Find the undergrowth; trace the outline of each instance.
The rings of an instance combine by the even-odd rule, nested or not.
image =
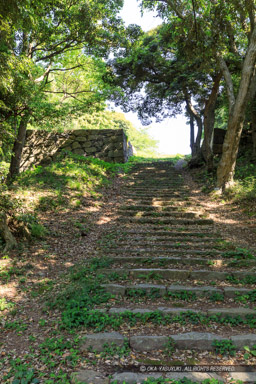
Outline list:
[[[221,197],[223,202],[230,202],[236,204],[241,205],[247,214],[252,217],[256,215],[256,166],[255,162],[251,162],[251,152],[247,151],[240,155],[237,160],[233,186],[227,189]],[[215,200],[221,198],[215,195],[214,189],[216,185],[216,171],[212,174],[208,173],[205,168],[201,168],[193,171],[195,179],[202,185],[202,191],[206,193],[210,193]],[[217,162],[216,167],[217,169]]]
[[[85,203],[85,199],[91,199],[100,198],[102,189],[107,186],[110,185],[115,175],[121,172],[128,172],[133,163],[120,164],[105,162],[96,158],[80,156],[67,152],[63,152],[56,161],[47,166],[39,166],[20,174],[11,185],[0,184],[0,211],[4,211],[8,216],[9,221],[14,224],[10,228],[16,237],[15,232],[20,222],[27,227],[32,237],[41,239],[47,236],[47,231],[37,218],[45,213],[78,209]],[[1,239],[0,244],[0,250],[4,247],[4,243]],[[1,167],[1,162],[0,167],[6,171],[7,167]],[[7,174],[4,172],[3,177]]]

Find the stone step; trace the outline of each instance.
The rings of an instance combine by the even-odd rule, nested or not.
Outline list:
[[[209,380],[214,380],[214,384],[223,384],[223,378],[219,374],[213,373],[191,372],[148,373],[139,373],[128,371],[119,372],[112,374],[114,375],[109,376],[104,372],[95,371],[91,370],[79,370],[81,371],[74,372],[71,376],[71,383],[74,384],[80,383],[81,384],[113,384],[111,383],[120,384],[139,384],[137,383],[145,384],[149,383],[153,379],[160,383],[162,380],[166,379],[169,384],[173,384],[177,383],[177,381],[185,383],[184,378],[187,384],[204,383],[209,382]],[[255,383],[256,377],[256,373],[234,373],[240,378],[253,378],[253,383]],[[141,371],[146,371],[152,368],[142,365],[141,366]],[[249,383],[248,381],[245,383]]]
[[[201,270],[190,271],[181,269],[171,269],[149,268],[137,268],[139,269],[131,268],[124,268],[126,269],[118,268],[113,269],[102,269],[101,272],[106,275],[114,274],[123,276],[124,272],[129,278],[140,279],[145,279],[152,280],[156,278],[162,279],[179,280],[188,280],[217,281],[224,281],[227,277],[232,276],[238,279],[251,278],[255,278],[255,273],[251,272],[243,271],[233,271],[232,273],[228,272],[219,271]]]
[[[202,232],[196,232],[186,231],[188,232],[181,231],[165,230],[147,231],[138,229],[134,230],[125,230],[125,235],[134,235],[136,236],[142,234],[143,238],[147,236],[154,237],[154,236],[159,237],[168,237],[168,239],[172,237],[174,238],[178,237],[179,238],[189,237],[197,239],[197,238],[202,239],[206,239],[210,238],[210,239],[214,238],[214,240],[220,240],[217,234],[213,233],[209,233],[208,231]],[[202,230],[200,227],[200,231]]]
[[[177,238],[159,237],[152,238],[150,237],[145,239],[144,237],[126,237],[126,240],[116,240],[116,244],[119,246],[130,246],[133,244],[139,247],[151,246],[156,247],[177,247],[175,248],[182,247],[191,246],[192,248],[197,247],[204,247],[205,245],[209,248],[216,247],[218,250],[219,244],[216,240],[214,243],[212,238],[185,238],[175,237]]]
[[[183,198],[190,197],[187,192],[173,191],[162,192],[160,191],[153,191],[151,192],[149,188],[148,189],[147,193],[143,192],[134,192],[124,191],[122,194],[122,196],[130,198],[139,198],[143,197],[150,198],[157,198],[161,197],[169,199],[179,197]]]
[[[134,211],[153,212],[170,212],[177,211],[183,213],[187,211],[187,209],[179,206],[171,206],[166,207],[158,206],[138,205],[132,205],[128,204],[130,205],[123,205],[119,207],[119,211],[123,211],[125,212],[130,211]]]
[[[111,261],[114,263],[122,263],[122,265],[127,263],[131,263],[146,265],[144,264],[150,265],[154,264],[159,266],[168,265],[172,266],[173,265],[179,265],[198,266],[198,265],[214,269],[215,268],[231,268],[232,269],[233,264],[230,265],[230,260],[216,259],[196,258],[192,257],[184,258],[176,257],[154,257],[150,258],[145,256],[140,257],[136,256],[120,256],[118,257],[111,257]],[[245,268],[251,268],[256,266],[256,260],[247,260],[246,265],[242,265],[238,268],[242,269]]]
[[[199,235],[203,233],[211,233],[214,228],[212,224],[208,225],[191,225],[193,224],[187,225],[179,224],[175,225],[175,224],[171,225],[171,224],[162,225],[152,224],[152,223],[140,225],[140,223],[135,223],[131,224],[130,222],[123,222],[121,227],[119,221],[112,222],[112,230],[118,230],[122,228],[126,234],[126,232],[132,229],[136,229],[138,233],[142,233],[142,229],[145,234],[153,231],[157,234],[166,231],[170,234],[173,232],[189,233],[190,232],[197,232]]]
[[[170,237],[154,237],[156,238],[150,237],[137,237],[127,236],[125,240],[116,240],[116,244],[119,246],[130,246],[131,242],[140,247],[157,245],[162,246],[167,246],[171,247],[174,245],[192,245],[192,248],[196,246],[200,247],[205,245],[205,244],[209,247],[216,247],[216,250],[220,246],[217,239],[214,243],[214,239],[209,237],[207,238],[196,238],[190,237],[192,238]]]
[[[180,203],[184,204],[190,201],[191,200],[189,196],[185,198],[180,196],[170,197],[164,198],[166,197],[160,197],[156,196],[152,197],[146,197],[142,195],[140,196],[133,196],[129,197],[129,196],[122,195],[124,201],[125,199],[127,203],[130,203],[130,201],[135,204],[139,202],[141,203],[139,204],[147,204],[151,205],[156,203],[159,204],[159,203],[169,205],[174,205]]]
[[[251,347],[256,343],[256,334],[246,334],[231,336],[225,335],[221,336],[217,334],[205,332],[187,332],[187,333],[164,335],[136,335],[128,337],[128,342],[131,349],[137,352],[151,352],[161,350],[165,350],[172,341],[173,347],[178,350],[187,350],[185,349],[200,351],[214,351],[214,341],[231,340],[237,349],[238,350],[243,350],[244,345]],[[113,332],[105,332],[103,333],[90,334],[86,335],[85,340],[81,346],[81,351],[84,352],[91,350],[98,353],[104,351],[106,345],[115,345],[122,347],[125,342],[125,338],[121,333]]]
[[[166,212],[166,211],[161,212],[157,212],[137,211],[139,212],[130,211],[118,210],[118,214],[120,214],[125,217],[129,217],[142,218],[146,217],[153,218],[163,218],[167,217],[170,218],[174,217],[181,218],[199,218],[203,216],[201,215],[196,213],[190,212],[184,212],[170,211]]]
[[[147,224],[153,224],[164,225],[168,224],[175,225],[210,225],[215,223],[212,219],[181,219],[177,218],[173,219],[167,218],[160,218],[162,219],[156,218],[148,218],[124,217],[120,217],[119,216],[118,221],[130,223]]]
[[[100,310],[101,313],[106,313],[111,316],[117,316],[122,315],[126,313],[133,315],[141,315],[153,313],[160,313],[160,314],[173,317],[181,315],[183,313],[188,313],[199,314],[203,315],[207,317],[218,316],[221,318],[239,318],[244,320],[250,317],[256,320],[256,310],[242,307],[222,308],[213,308],[202,310],[197,310],[189,308],[168,307],[140,308],[113,307],[107,310]]]
[[[206,249],[204,250],[188,248],[183,249],[175,248],[176,247],[170,248],[170,247],[166,250],[162,250],[157,247],[155,248],[157,249],[152,249],[152,247],[148,248],[131,248],[131,244],[130,247],[126,248],[122,247],[109,247],[107,248],[108,252],[108,256],[115,254],[120,254],[125,255],[127,254],[136,256],[139,255],[147,255],[149,256],[153,254],[153,256],[162,257],[169,255],[179,255],[186,256],[184,255],[190,256],[197,255],[212,256],[216,256],[221,255],[221,252],[220,252],[216,250],[208,250]],[[106,249],[103,249],[104,253],[106,252]],[[146,257],[147,259],[150,257]]]
[[[163,185],[152,186],[144,185],[146,186],[130,185],[125,185],[125,186],[122,192],[126,192],[128,191],[134,193],[141,192],[145,193],[144,192],[148,193],[150,189],[150,193],[154,192],[158,193],[159,192],[164,193],[175,192],[184,193],[188,193],[189,189],[188,187],[180,186],[183,184],[178,184],[180,185],[176,185],[162,186]]]
[[[145,189],[149,187],[156,188],[178,188],[180,187],[187,190],[190,188],[181,182],[177,182],[177,183],[170,182],[165,178],[160,178],[162,179],[153,180],[155,181],[136,179],[138,180],[132,180],[125,184],[124,188],[126,188],[126,187],[130,189],[135,188],[145,188]]]
[[[202,286],[193,286],[171,285],[149,284],[131,284],[127,285],[115,284],[103,284],[102,287],[109,293],[113,295],[124,296],[129,296],[129,292],[135,291],[143,292],[147,295],[154,293],[161,297],[167,296],[172,294],[176,294],[184,293],[188,294],[193,295],[198,298],[201,297],[205,297],[207,298],[213,294],[221,294],[226,299],[234,299],[238,296],[243,296],[251,294],[255,294],[256,290],[246,289],[248,288],[230,287],[224,287]]]

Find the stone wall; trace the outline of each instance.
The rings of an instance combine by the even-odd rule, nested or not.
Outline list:
[[[213,153],[217,155],[221,155],[222,153],[223,144],[225,139],[225,136],[227,131],[223,129],[215,128],[214,131],[213,149]],[[239,150],[242,151],[252,149],[253,144],[251,143],[253,142],[252,137],[252,132],[250,131],[243,131],[241,137],[239,146]]]
[[[226,130],[217,128],[215,128],[214,131],[213,148],[213,153],[217,155],[218,154],[222,154],[222,149],[226,133]]]
[[[112,130],[108,129],[104,130],[86,130],[76,130],[60,132],[35,131],[33,130],[27,130],[26,140],[22,155],[21,164],[21,171],[27,170],[34,165],[41,165],[49,163],[54,160],[59,153],[63,150],[67,150],[79,155],[88,156],[93,156],[108,162],[122,163],[126,162],[131,154],[130,145],[128,147],[127,138],[123,130]]]

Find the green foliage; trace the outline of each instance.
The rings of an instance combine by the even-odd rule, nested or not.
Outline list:
[[[3,379],[4,381],[12,378],[12,381],[9,381],[10,384],[37,384],[41,382],[35,372],[34,368],[33,370],[30,365],[24,362],[22,362],[20,358],[16,358],[18,359],[13,359],[10,361],[11,369],[8,373],[9,374],[4,374]]]
[[[170,357],[172,356],[175,350],[176,346],[176,344],[174,340],[170,337],[169,336],[168,341],[165,347],[165,354]]]
[[[75,367],[79,359],[79,350],[77,346],[79,340],[70,340],[63,337],[58,337],[54,338],[46,338],[44,342],[39,345],[40,355],[40,361],[51,369],[60,364],[58,360],[60,357],[64,365],[72,367]],[[68,354],[66,353],[68,350]]]
[[[256,284],[256,276],[245,276],[245,277],[241,279],[237,278],[236,277],[232,275],[228,275],[226,278],[227,281],[233,284],[243,284],[245,285]]]
[[[0,141],[2,150],[0,156],[9,161],[11,153],[10,149],[16,137],[18,129],[22,122],[31,123],[35,126],[49,126],[57,123],[64,124],[69,120],[86,112],[104,109],[104,103],[115,88],[105,84],[104,78],[109,76],[106,64],[101,58],[107,54],[112,44],[116,46],[123,29],[122,22],[117,16],[122,4],[122,0],[105,1],[107,0],[85,1],[80,0],[71,4],[67,1],[59,1],[41,0],[36,3],[16,2],[12,1],[14,7],[1,7],[8,16],[1,18],[0,25],[1,40],[0,59],[1,68],[0,75],[0,101],[1,123]]]
[[[144,298],[155,299],[161,297],[160,290],[156,288],[151,288],[149,291],[145,289],[139,288],[129,288],[128,290],[127,288],[126,295],[130,298]]]
[[[0,268],[0,279],[1,283],[8,283],[11,279],[12,277],[16,277],[25,275],[27,271],[33,268],[34,267],[30,264],[29,263],[25,264],[21,267],[17,267],[16,263],[14,261],[11,266],[3,268]]]
[[[215,302],[219,302],[224,301],[224,295],[220,293],[216,292],[215,292],[211,294],[209,298],[211,301]]]
[[[17,219],[28,225],[28,227],[30,231],[31,236],[38,239],[42,239],[45,238],[48,233],[48,231],[43,225],[38,222],[38,219],[36,215],[28,214],[30,213],[24,213],[26,214],[22,214],[18,215]]]
[[[182,291],[178,292],[168,292],[168,296],[172,298],[173,299],[183,300],[188,302],[197,300],[196,299],[196,294],[193,292],[185,291]]]
[[[240,302],[245,304],[249,302],[256,302],[256,290],[252,290],[246,294],[239,294],[239,292],[236,292],[235,302]]]
[[[0,311],[4,311],[4,310],[13,308],[16,305],[12,302],[7,302],[5,298],[0,298]]]
[[[117,355],[119,357],[128,357],[131,351],[129,346],[129,342],[127,338],[125,338],[123,346],[117,346],[117,345],[113,343],[110,345],[107,343],[103,345],[103,352],[99,353],[102,358],[107,358],[112,357]]]
[[[224,340],[218,341],[220,340],[214,340],[212,344],[216,353],[218,354],[230,356],[235,356],[236,352],[236,350],[235,346],[231,340]]]
[[[252,357],[256,357],[256,345],[253,345],[250,349],[248,346],[244,346],[244,348],[246,352],[244,355],[244,359],[247,360],[249,360],[251,356]]]
[[[57,161],[48,166],[44,167],[40,166],[22,173],[17,179],[15,183],[19,188],[24,190],[45,191],[49,191],[49,194],[39,197],[38,205],[35,208],[43,212],[65,208],[69,206],[77,206],[77,199],[70,200],[70,191],[76,191],[86,195],[89,193],[93,196],[101,188],[110,184],[112,177],[121,169],[127,170],[130,166],[126,164],[113,164],[94,158],[81,156],[64,152]],[[40,227],[30,224],[36,234],[40,233]],[[37,224],[35,221],[33,224]]]

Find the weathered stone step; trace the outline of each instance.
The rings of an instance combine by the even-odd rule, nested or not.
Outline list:
[[[123,194],[122,193],[123,200],[126,200],[129,204],[131,200],[134,204],[140,202],[140,204],[160,204],[158,203],[165,204],[174,205],[180,203],[184,204],[190,200],[191,195],[185,197],[183,196],[177,196],[167,197],[161,196],[163,197],[155,196],[146,196],[142,195],[138,196],[134,195],[129,197]]]
[[[255,293],[256,290],[247,289],[247,288],[228,287],[196,286],[168,285],[170,286],[161,285],[157,284],[131,284],[127,285],[113,284],[103,284],[104,289],[109,293],[113,295],[126,296],[132,291],[139,291],[144,292],[147,294],[153,293],[157,293],[161,298],[169,294],[178,294],[180,293],[193,294],[197,297],[208,297],[214,294],[221,294],[226,299],[233,299],[239,296],[249,295],[250,294]]]
[[[163,279],[180,280],[189,280],[216,281],[223,281],[230,275],[238,279],[251,278],[255,278],[255,273],[251,272],[243,271],[226,272],[218,271],[200,270],[190,271],[186,270],[176,269],[145,268],[135,269],[136,268],[129,269],[115,268],[117,269],[103,269],[100,271],[106,275],[114,273],[121,276],[125,273],[128,277],[138,279],[146,278],[148,280],[152,280],[156,278]]]
[[[154,187],[152,185],[150,186],[146,185],[142,187],[143,186],[133,185],[125,185],[123,191],[136,192],[149,192],[149,188],[150,188],[150,192],[159,192],[163,193],[168,192],[186,192],[186,194],[189,190],[189,188],[184,186],[181,185],[183,184],[175,185],[174,184],[172,185],[166,186],[158,185]]]
[[[178,206],[172,206],[164,207],[160,206],[136,205],[132,205],[128,204],[130,205],[123,205],[119,207],[119,211],[136,211],[155,212],[165,212],[174,211],[185,212],[188,210],[184,207],[185,208]]]
[[[184,198],[177,197],[172,199],[166,199],[162,198],[162,199],[156,197],[148,199],[149,198],[130,198],[124,197],[123,200],[124,203],[131,206],[139,204],[141,204],[145,205],[149,207],[153,206],[160,207],[170,207],[168,208],[175,207],[186,207],[190,208],[191,207],[191,203],[189,198],[185,198],[187,199],[185,201]]]
[[[168,224],[175,225],[210,225],[214,223],[214,221],[210,219],[183,219],[177,218],[173,219],[167,218],[160,218],[162,219],[156,218],[143,218],[137,217],[139,218],[133,217],[129,217],[125,216],[127,217],[119,217],[117,221],[134,223],[141,224],[153,224],[164,225]]]
[[[127,229],[126,231],[125,229],[125,235],[135,235],[136,237],[140,235],[141,234],[144,239],[146,236],[155,237],[153,236],[160,237],[168,237],[168,239],[172,237],[175,238],[183,238],[188,237],[195,238],[196,241],[198,237],[199,239],[197,240],[201,241],[201,239],[206,239],[210,238],[211,239],[213,238],[217,240],[220,240],[217,234],[213,233],[209,233],[208,231],[200,232],[182,231],[176,231],[170,230],[172,231],[165,230],[147,231],[138,229],[134,230]],[[201,227],[200,230],[201,231]]]
[[[122,194],[122,196],[126,197],[137,198],[143,197],[152,198],[157,198],[161,197],[166,198],[170,198],[183,197],[181,198],[191,197],[191,193],[188,197],[188,193],[186,192],[174,191],[176,190],[163,192],[159,191],[150,191],[150,188],[148,188],[147,192],[125,191]]]
[[[229,335],[222,336],[213,333],[195,332],[187,332],[189,333],[175,334],[171,334],[167,336],[149,335],[140,335],[130,336],[128,339],[129,346],[135,351],[140,352],[148,352],[152,351],[163,350],[167,348],[167,347],[171,340],[175,349],[182,350],[212,351],[215,347],[213,345],[214,341],[231,340],[238,350],[242,350],[245,345],[252,347],[256,342],[256,334],[245,334],[234,336],[227,336]],[[84,352],[90,350],[97,352],[101,352],[105,350],[104,345],[116,345],[120,347],[124,345],[125,339],[122,334],[115,332],[103,332],[105,333],[89,334],[87,335],[84,342],[81,346],[81,351]]]
[[[160,380],[165,378],[172,381],[173,384],[177,383],[177,379],[179,382],[185,378],[187,384],[202,383],[202,381],[210,380],[215,379],[214,384],[223,384],[223,380],[221,376],[215,373],[188,372],[184,372],[160,373],[147,373],[145,374],[126,371],[108,376],[105,372],[101,373],[99,371],[85,370],[74,372],[71,376],[71,384],[77,384],[78,382],[82,384],[109,384],[113,383],[118,384],[136,384],[141,383],[145,384],[149,382],[149,379]],[[256,380],[256,375],[253,373],[249,373],[246,375],[254,375]],[[242,377],[241,375],[238,377]]]
[[[230,260],[219,259],[195,258],[190,256],[188,257],[163,257],[159,256],[150,258],[145,256],[129,256],[131,257],[126,256],[112,257],[111,260],[115,263],[122,263],[123,265],[127,263],[135,264],[148,265],[154,265],[159,266],[168,265],[172,266],[173,265],[203,266],[212,269],[221,267],[222,268],[229,268],[234,271],[235,266],[230,265]],[[251,268],[256,266],[256,260],[247,260],[245,265],[238,267],[241,269]]]
[[[185,233],[192,232],[196,232],[199,234],[205,233],[209,233],[209,234],[213,231],[213,227],[212,224],[208,225],[196,225],[198,224],[192,225],[193,224],[188,225],[184,225],[179,223],[175,224],[168,224],[164,225],[154,224],[150,223],[141,225],[138,223],[123,222],[122,227],[125,232],[133,229],[137,229],[137,233],[142,233],[142,230],[145,234],[150,232],[150,233],[154,231],[157,234],[166,231],[171,234],[173,230],[173,232],[181,232]],[[116,228],[117,230],[121,228],[119,221],[119,220],[113,223],[112,224],[112,229]]]
[[[172,182],[168,182],[168,180],[164,179],[160,179],[152,181],[147,180],[143,181],[139,180],[135,181],[131,181],[125,185],[124,189],[126,187],[130,189],[135,188],[141,188],[143,189],[150,188],[152,187],[157,189],[162,188],[166,189],[169,188],[173,188],[175,187],[176,189],[180,187],[187,190],[190,188],[181,182],[174,183]]]
[[[113,307],[108,310],[101,310],[101,312],[105,312],[112,316],[121,315],[128,312],[134,315],[139,315],[149,314],[155,312],[159,313],[163,315],[178,316],[183,313],[189,313],[200,314],[205,316],[210,317],[218,315],[221,318],[235,318],[239,317],[241,319],[247,320],[248,316],[256,319],[256,310],[242,307],[222,308],[213,308],[202,310],[193,310],[195,309],[180,307],[182,308],[174,307],[138,308]]]
[[[127,210],[128,211],[120,210],[117,212],[124,217],[130,217],[141,218],[145,217],[160,218],[170,217],[169,218],[175,217],[180,218],[199,218],[203,216],[202,214],[199,214],[191,212],[183,212],[171,211],[165,212],[167,211],[157,212],[140,211],[136,212]]]
[[[210,237],[206,238],[192,238],[170,237],[150,237],[146,238],[142,236],[141,237],[135,236],[137,237],[128,237],[124,240],[117,240],[117,244],[120,246],[130,246],[132,241],[137,246],[141,247],[148,246],[169,246],[171,247],[176,244],[178,248],[181,245],[185,246],[188,245],[198,246],[198,247],[206,245],[210,248],[211,247],[218,247],[219,245],[218,241]]]
[[[190,247],[183,247],[183,249],[178,249],[182,247],[173,248],[169,247],[167,250],[161,249],[161,247],[156,246],[156,249],[152,249],[152,245],[150,248],[131,248],[131,244],[128,248],[120,247],[116,246],[116,247],[107,247],[108,252],[108,256],[115,254],[119,255],[121,254],[125,257],[127,257],[123,255],[132,255],[137,256],[141,255],[145,257],[145,255],[153,255],[156,257],[166,257],[166,255],[179,255],[191,257],[194,255],[204,255],[205,257],[212,256],[216,256],[221,255],[221,252],[216,250],[202,249],[203,250],[197,249],[193,249]],[[104,252],[107,250],[105,249],[102,251]]]

